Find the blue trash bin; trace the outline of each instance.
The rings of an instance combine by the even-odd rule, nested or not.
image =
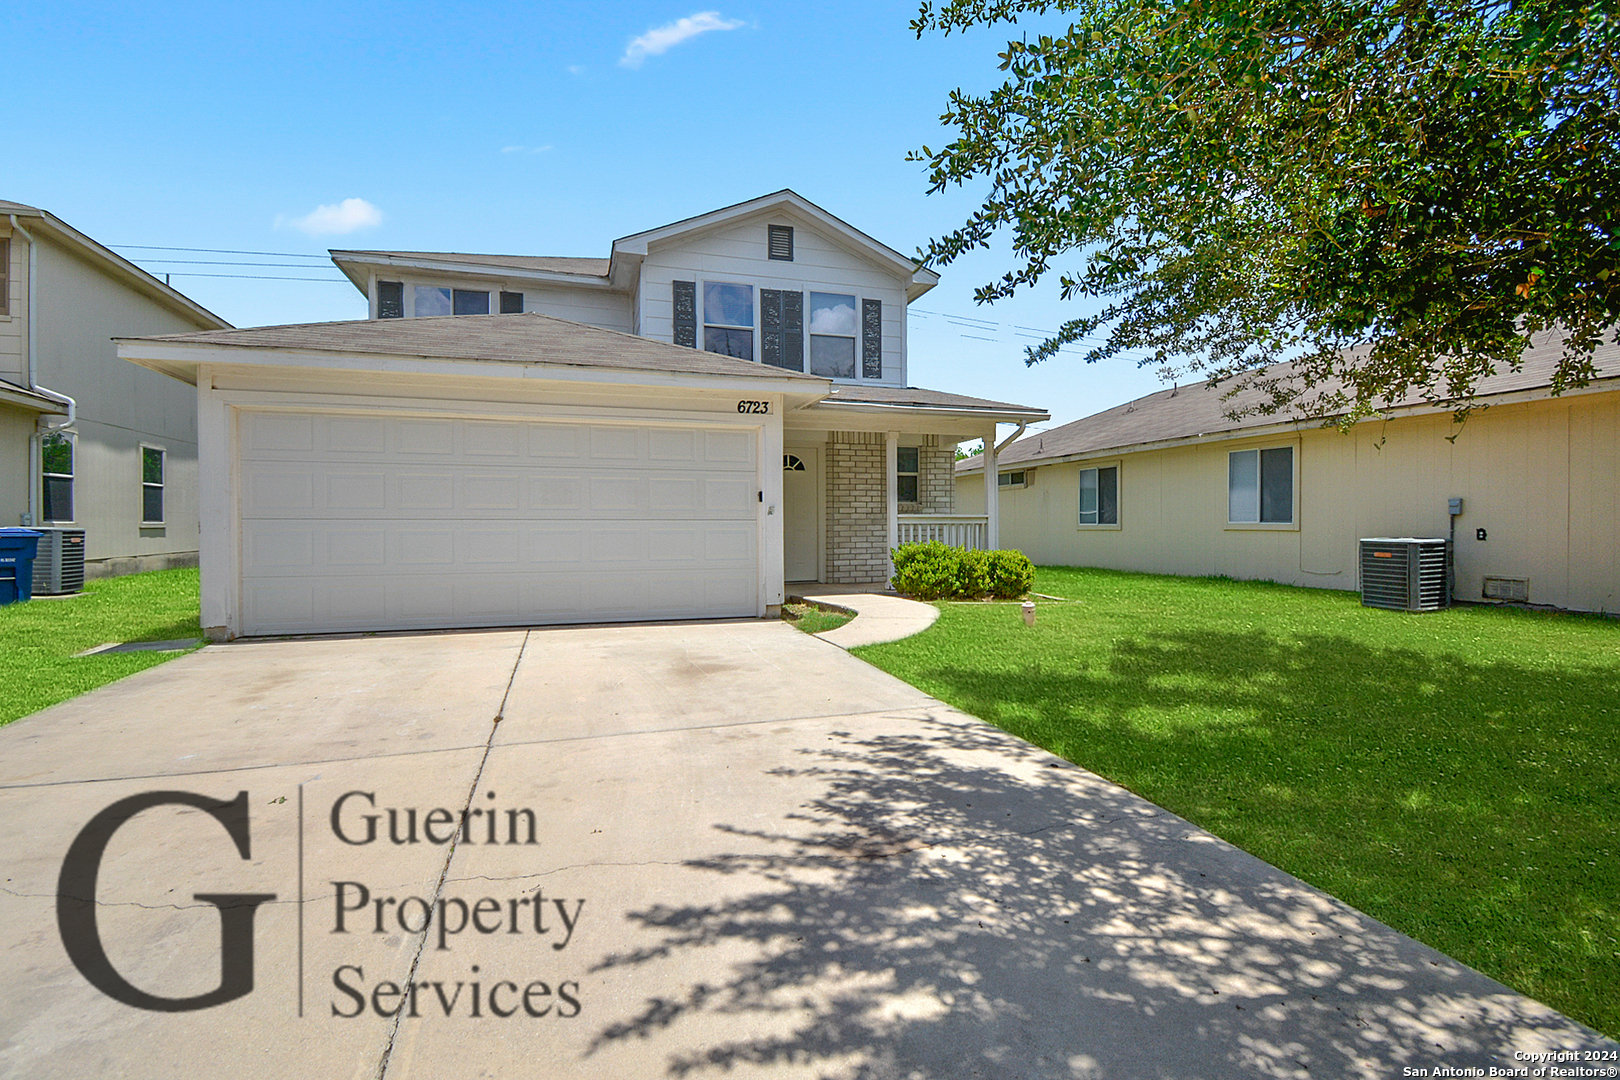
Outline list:
[[[9,527],[0,529],[0,605],[32,599],[33,566],[41,533],[29,529]]]

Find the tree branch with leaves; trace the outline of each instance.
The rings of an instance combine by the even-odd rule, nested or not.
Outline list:
[[[983,96],[954,91],[941,121],[954,131],[949,144],[909,155],[929,169],[929,191],[987,180],[989,193],[959,229],[931,241],[921,256],[941,266],[1009,231],[1017,264],[974,294],[989,303],[1056,274],[1064,298],[1102,301],[1025,355],[1031,365],[1101,331],[1088,363],[1128,353],[1238,389],[1263,387],[1260,413],[1288,410],[1352,422],[1399,400],[1424,399],[1466,416],[1479,380],[1496,371],[1519,369],[1530,336],[1558,332],[1564,343],[1552,390],[1581,385],[1595,374],[1592,355],[1619,320],[1617,182],[1620,171],[1620,21],[1591,4],[1390,0],[1301,4],[1284,0],[949,0],[923,4],[912,29],[920,36],[1050,14],[1066,15],[1068,31],[1013,40],[999,57],[1006,82]]]

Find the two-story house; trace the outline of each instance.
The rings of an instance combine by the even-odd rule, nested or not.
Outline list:
[[[953,463],[957,443],[985,437],[993,453],[997,426],[1048,419],[1043,410],[916,388],[909,383],[905,310],[938,276],[788,190],[617,240],[605,259],[336,250],[332,258],[369,299],[370,319],[122,341],[124,358],[196,384],[202,451],[203,623],[216,635],[770,615],[784,601],[788,582],[877,583],[888,578],[888,550],[901,541],[934,537],[979,548],[996,544],[996,514],[956,514]]]
[[[0,524],[55,525],[84,530],[85,573],[88,577],[196,563],[198,547],[195,394],[175,381],[118,361],[114,336],[230,328],[228,323],[43,209],[0,200]]]

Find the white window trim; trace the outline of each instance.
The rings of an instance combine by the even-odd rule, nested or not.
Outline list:
[[[756,277],[740,280],[733,278],[708,278],[696,274],[697,325],[697,349],[706,353],[706,329],[711,326],[728,330],[748,330],[752,336],[752,362],[763,366],[761,328],[762,315],[761,306],[761,291],[764,287]],[[707,284],[741,286],[750,288],[753,324],[752,328],[721,323],[711,323],[707,321],[706,289]],[[806,354],[806,370],[808,370],[808,355]]]
[[[143,442],[139,444],[139,471],[141,492],[140,513],[140,527],[165,527],[168,506],[167,491],[168,468],[166,447]],[[145,515],[145,492],[150,487],[162,488],[162,495],[164,518],[155,520],[147,519]],[[148,450],[155,451],[162,455],[163,482],[157,484],[153,484],[145,480],[145,455]]]
[[[906,449],[915,450],[917,454],[917,468],[915,472],[900,470],[897,453],[895,468],[895,482],[896,504],[915,505],[922,505],[921,493],[922,457],[922,446],[901,445],[897,449]],[[914,476],[917,481],[917,498],[913,500],[907,500],[900,497],[899,492],[899,478],[905,476]]]
[[[1228,511],[1228,518],[1224,527],[1224,531],[1269,531],[1300,532],[1301,448],[1300,440],[1281,442],[1256,442],[1245,445],[1227,447],[1227,460],[1222,463],[1222,477],[1221,486],[1224,501]],[[1230,520],[1230,454],[1252,450],[1257,451],[1291,448],[1292,479],[1291,522],[1235,522]]]
[[[70,525],[77,523],[77,509],[79,504],[77,486],[78,469],[80,461],[77,445],[78,432],[57,430],[41,434],[39,441],[39,474],[35,481],[40,485],[40,498],[39,507],[41,524]],[[45,518],[44,480],[47,475],[60,476],[64,474],[46,474],[44,470],[44,441],[48,436],[62,436],[68,440],[72,448],[73,473],[66,476],[71,485],[71,499],[75,517],[67,519]]]
[[[1075,476],[1074,485],[1077,501],[1075,523],[1075,529],[1082,532],[1097,531],[1121,531],[1125,515],[1124,491],[1122,459],[1110,459],[1083,463],[1079,466]],[[1116,471],[1116,523],[1082,523],[1078,521],[1078,497],[1080,472],[1113,467]]]

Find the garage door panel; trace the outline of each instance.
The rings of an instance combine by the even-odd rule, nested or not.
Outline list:
[[[241,422],[243,632],[266,633],[500,625],[753,615],[757,609],[758,541],[755,433],[690,427],[386,418],[242,413]]]
[[[340,454],[369,453],[384,453],[387,449],[387,423],[378,417],[324,417],[324,445],[327,450]]]

